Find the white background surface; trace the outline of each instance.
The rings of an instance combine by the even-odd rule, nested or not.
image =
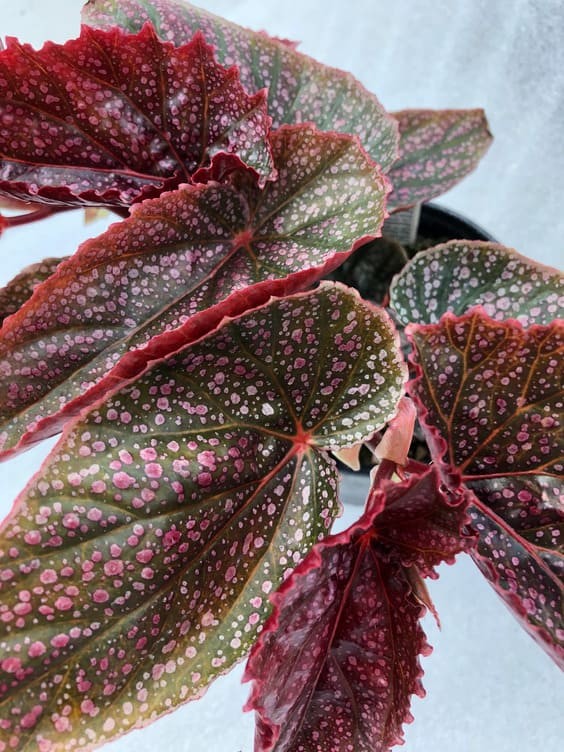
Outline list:
[[[485,107],[496,142],[477,171],[440,201],[478,222],[506,244],[549,264],[562,265],[564,166],[562,127],[564,120],[564,5],[562,0],[474,0],[470,2],[414,0],[285,0],[281,3],[256,0],[200,0],[202,5],[239,23],[303,42],[300,49],[330,64],[350,70],[392,110],[407,107]],[[564,737],[564,686],[559,671],[516,623],[468,559],[462,559],[453,567],[442,567],[440,580],[429,585],[444,626],[440,634],[429,618],[424,625],[436,652],[423,661],[428,698],[414,701],[415,724],[407,728],[407,752],[560,752]],[[189,704],[143,731],[135,732],[104,748],[111,752],[140,752],[158,747],[183,752],[252,752],[253,717],[239,713],[249,688],[239,686],[240,669],[214,684],[201,702]],[[9,231],[0,241],[0,284],[5,283],[25,265],[49,255],[66,255],[82,240],[103,230],[103,222],[83,228],[80,213],[74,212],[42,223]],[[0,0],[0,36],[11,35],[38,45],[47,38],[62,41],[78,32],[81,0]],[[0,467],[0,517],[9,510],[12,501],[53,443],[48,442]],[[343,491],[344,501],[360,501],[362,494],[349,480]],[[349,505],[341,527],[359,511]]]

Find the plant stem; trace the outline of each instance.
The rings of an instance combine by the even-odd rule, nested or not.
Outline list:
[[[382,497],[378,492],[384,480],[390,480],[395,473],[397,468],[396,463],[390,460],[385,459],[381,461],[373,475],[372,480],[371,487],[367,498],[365,510],[365,515],[376,515],[381,511],[382,505]]]
[[[57,207],[45,205],[38,209],[33,211],[20,214],[13,216],[5,216],[0,214],[0,231],[13,227],[38,221],[57,213],[74,209],[74,207]]]

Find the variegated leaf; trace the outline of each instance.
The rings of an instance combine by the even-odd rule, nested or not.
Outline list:
[[[384,216],[387,184],[355,139],[341,134],[321,134],[312,126],[285,126],[272,136],[272,147],[279,178],[261,190],[242,172],[243,184],[189,186],[135,206],[132,216],[82,245],[8,322],[0,334],[0,447],[6,454],[56,432],[67,418],[120,381],[139,373],[149,361],[162,357],[214,328],[224,316],[235,315],[276,295],[303,289],[339,264],[354,248],[379,232]]]
[[[428,201],[450,189],[475,168],[491,144],[492,138],[485,115],[483,110],[421,110],[413,109],[394,113],[399,125],[400,138],[398,159],[390,170],[389,176],[394,189],[390,197],[389,210],[396,210],[413,206],[418,203]]]
[[[490,242],[455,240],[419,253],[393,281],[390,291],[391,304],[402,323],[434,324],[448,311],[460,316],[473,306],[480,304],[488,315],[497,320],[515,318],[526,327],[532,324],[548,324],[556,318],[564,318],[564,276],[557,271],[522,256],[512,249]]]
[[[414,477],[402,484],[389,484],[372,492],[381,495],[381,502],[355,526],[318,544],[273,597],[274,610],[250,655],[245,678],[255,682],[247,708],[257,710],[255,752],[344,752],[385,752],[402,741],[402,725],[412,719],[409,711],[411,694],[424,695],[418,656],[429,651],[419,620],[424,610],[412,585],[413,576],[403,560],[432,574],[432,566],[460,551],[467,544],[459,532],[465,520],[464,506],[449,507],[440,491],[438,473],[431,469],[423,478]]]
[[[415,350],[414,359],[419,375],[409,388],[420,409],[423,424],[435,461],[441,463],[447,481],[462,482],[475,494],[469,511],[480,540],[474,559],[505,602],[553,658],[564,665],[564,503],[561,478],[564,468],[564,445],[562,428],[564,368],[564,322],[524,329],[515,321],[497,322],[487,317],[481,309],[474,309],[460,319],[447,313],[438,325],[412,325],[406,330]]]
[[[47,258],[40,262],[27,267],[13,279],[4,287],[0,289],[0,326],[8,316],[16,312],[31,296],[36,287],[52,275],[63,259],[61,258]]]
[[[0,97],[2,101],[2,126],[0,130],[0,191],[17,198],[71,205],[102,204],[124,206],[200,177],[205,179],[217,169],[211,161],[245,163],[258,175],[261,184],[274,175],[267,137],[271,121],[267,114],[265,92],[248,95],[240,85],[235,67],[227,70],[214,61],[213,52],[200,35],[178,48],[159,40],[149,24],[136,35],[129,35],[116,28],[106,32],[83,26],[80,37],[63,45],[48,43],[39,52],[12,39],[0,54]]]
[[[16,503],[0,537],[0,581],[2,609],[0,624],[0,740],[15,750],[84,750],[154,719],[182,702],[198,697],[214,677],[226,671],[247,652],[270,609],[266,597],[328,530],[338,509],[336,467],[326,452],[362,440],[393,416],[407,376],[397,336],[385,312],[364,303],[354,292],[326,282],[320,289],[275,301],[248,313],[153,368],[70,427],[43,468]]]
[[[160,37],[182,45],[196,30],[201,30],[206,40],[215,46],[217,58],[224,65],[237,64],[243,86],[251,92],[268,87],[268,110],[277,128],[280,124],[313,121],[321,130],[332,130],[356,135],[375,161],[386,171],[397,158],[397,122],[384,109],[375,96],[371,94],[350,74],[325,66],[298,52],[292,47],[268,37],[263,33],[250,31],[180,0],[90,0],[83,9],[83,22],[96,27],[107,28],[117,25],[129,31],[137,31],[148,21],[152,22]]]

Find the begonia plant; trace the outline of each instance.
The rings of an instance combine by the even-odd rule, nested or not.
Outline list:
[[[246,708],[256,712],[256,752],[383,752],[401,741],[412,695],[423,693],[419,656],[430,650],[419,620],[432,605],[424,580],[462,551],[469,555],[525,628],[559,665],[564,665],[562,603],[562,369],[564,283],[562,275],[494,242],[453,240],[417,253],[397,245],[392,266],[386,256],[372,298],[326,277],[388,230],[387,218],[441,194],[474,168],[492,140],[482,110],[408,110],[390,114],[353,76],[327,67],[298,52],[296,44],[237,26],[178,0],[89,0],[78,39],[36,50],[11,38],[0,53],[0,202],[13,212],[0,219],[2,230],[71,209],[110,209],[120,219],[66,258],[50,258],[24,270],[0,292],[0,450],[3,460],[62,430],[61,438],[0,529],[0,750],[92,750],[202,694],[212,681],[248,656],[245,678],[253,683]],[[340,508],[338,459],[356,468],[361,447],[368,447],[374,463],[366,506],[358,521],[339,535],[330,532]],[[415,425],[425,441],[432,461],[426,464],[409,455]]]

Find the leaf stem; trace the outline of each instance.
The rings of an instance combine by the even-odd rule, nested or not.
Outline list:
[[[421,462],[411,458],[408,458],[406,465],[401,469],[405,472],[411,474],[419,475],[428,471],[430,466],[429,464]]]
[[[377,467],[376,471],[373,474],[372,481],[365,508],[365,515],[375,516],[381,512],[383,508],[384,496],[380,492],[383,480],[391,480],[396,471],[397,467],[396,463],[387,459],[383,459]]]
[[[5,229],[38,221],[57,213],[73,209],[76,207],[43,206],[36,210],[12,216],[5,216],[0,213],[0,235]]]
[[[130,211],[128,207],[122,206],[101,206],[100,208],[107,209],[124,219],[127,219],[130,215]]]

